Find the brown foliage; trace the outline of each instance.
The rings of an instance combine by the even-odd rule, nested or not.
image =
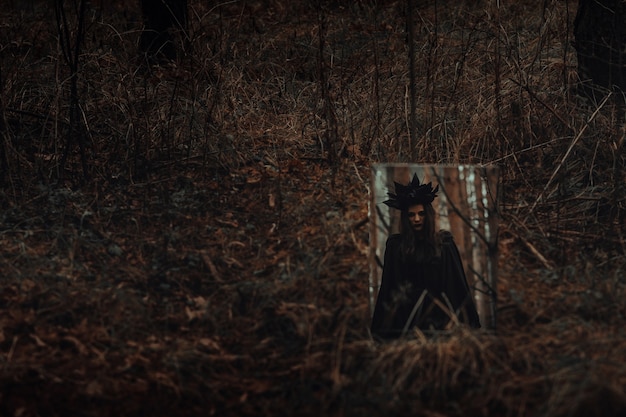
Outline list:
[[[505,198],[502,208],[498,330],[494,332],[459,329],[430,338],[416,333],[412,339],[379,345],[369,335],[367,235],[368,164],[407,159],[407,63],[403,2],[321,2],[321,12],[303,2],[190,2],[189,46],[178,63],[142,69],[136,52],[141,25],[138,7],[115,1],[90,11],[77,86],[87,136],[90,181],[84,183],[78,149],[70,149],[63,173],[59,164],[67,136],[68,72],[54,43],[55,24],[44,3],[19,9],[16,1],[1,9],[0,57],[5,176],[1,193],[0,414],[13,416],[66,415],[399,415],[450,416],[486,415],[605,416],[626,413],[624,234],[624,128],[617,102],[591,103],[575,96],[575,56],[569,44],[573,5],[561,2],[499,2],[425,2],[417,11],[418,152],[425,163],[498,163],[502,167]],[[319,51],[319,13],[323,13],[325,48]],[[319,86],[321,68],[328,86]],[[329,128],[335,143],[327,145]]]

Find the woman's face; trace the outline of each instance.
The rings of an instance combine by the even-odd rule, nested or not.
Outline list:
[[[417,204],[409,207],[408,210],[408,218],[411,225],[414,231],[421,232],[424,228],[424,224],[426,220],[426,212],[424,206],[421,204]]]

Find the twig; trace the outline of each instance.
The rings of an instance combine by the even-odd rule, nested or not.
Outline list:
[[[545,193],[558,173],[574,147],[580,139],[587,128],[592,121],[599,112],[610,97],[612,93],[609,93],[603,100],[594,112],[587,121],[583,127],[580,131],[572,141],[569,147],[561,160],[556,167],[552,174],[550,178],[539,195],[536,200],[531,207],[526,217],[524,223],[527,220],[543,197]]]
[[[544,107],[552,114],[565,126],[571,131],[575,131],[568,122],[564,120],[562,116],[557,113],[552,107],[548,105],[535,94],[530,88],[527,84],[523,84],[511,78],[508,79],[523,89],[528,92],[530,96],[538,102]]]
[[[534,245],[527,240],[521,236],[517,235],[520,239],[527,247],[537,258],[544,266],[546,269],[550,270],[550,271],[554,269],[554,267],[539,251]]]
[[[352,230],[356,230],[358,229],[367,223],[369,219],[366,215],[365,217],[354,223],[350,226],[351,231]]]
[[[424,299],[428,293],[428,291],[427,290],[423,290],[420,296],[414,305],[414,306],[403,328],[402,333],[403,337],[406,334],[418,311],[421,307],[423,303]]]
[[[201,251],[200,254],[203,261],[208,268],[215,281],[219,282],[223,282],[223,281],[216,267],[208,253],[205,251]]]
[[[407,0],[406,26],[407,30],[408,52],[409,80],[409,102],[410,104],[408,146],[408,156],[414,160],[417,160],[418,156],[415,150],[417,133],[417,108],[416,99],[417,95],[415,61],[415,46],[414,42],[415,38],[415,31],[413,17],[413,0]]]

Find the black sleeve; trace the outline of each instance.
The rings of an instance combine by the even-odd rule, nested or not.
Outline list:
[[[444,258],[445,272],[446,279],[443,291],[457,314],[461,322],[469,325],[474,328],[481,328],[479,317],[473,299],[472,293],[468,285],[459,251],[449,231],[443,237]]]
[[[391,294],[395,284],[396,271],[395,270],[394,253],[398,250],[397,239],[394,235],[387,240],[384,257],[384,261],[380,287],[378,293],[375,307],[371,325],[371,331],[373,335],[382,338],[388,338],[390,329],[391,313],[388,308],[391,301]]]

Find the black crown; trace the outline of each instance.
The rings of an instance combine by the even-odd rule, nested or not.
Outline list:
[[[388,193],[389,199],[384,202],[387,206],[401,210],[407,210],[410,206],[418,204],[428,204],[432,203],[439,188],[438,184],[433,190],[432,183],[424,184],[420,184],[417,174],[413,174],[413,180],[406,185],[403,185],[394,181],[395,189],[395,193]]]

